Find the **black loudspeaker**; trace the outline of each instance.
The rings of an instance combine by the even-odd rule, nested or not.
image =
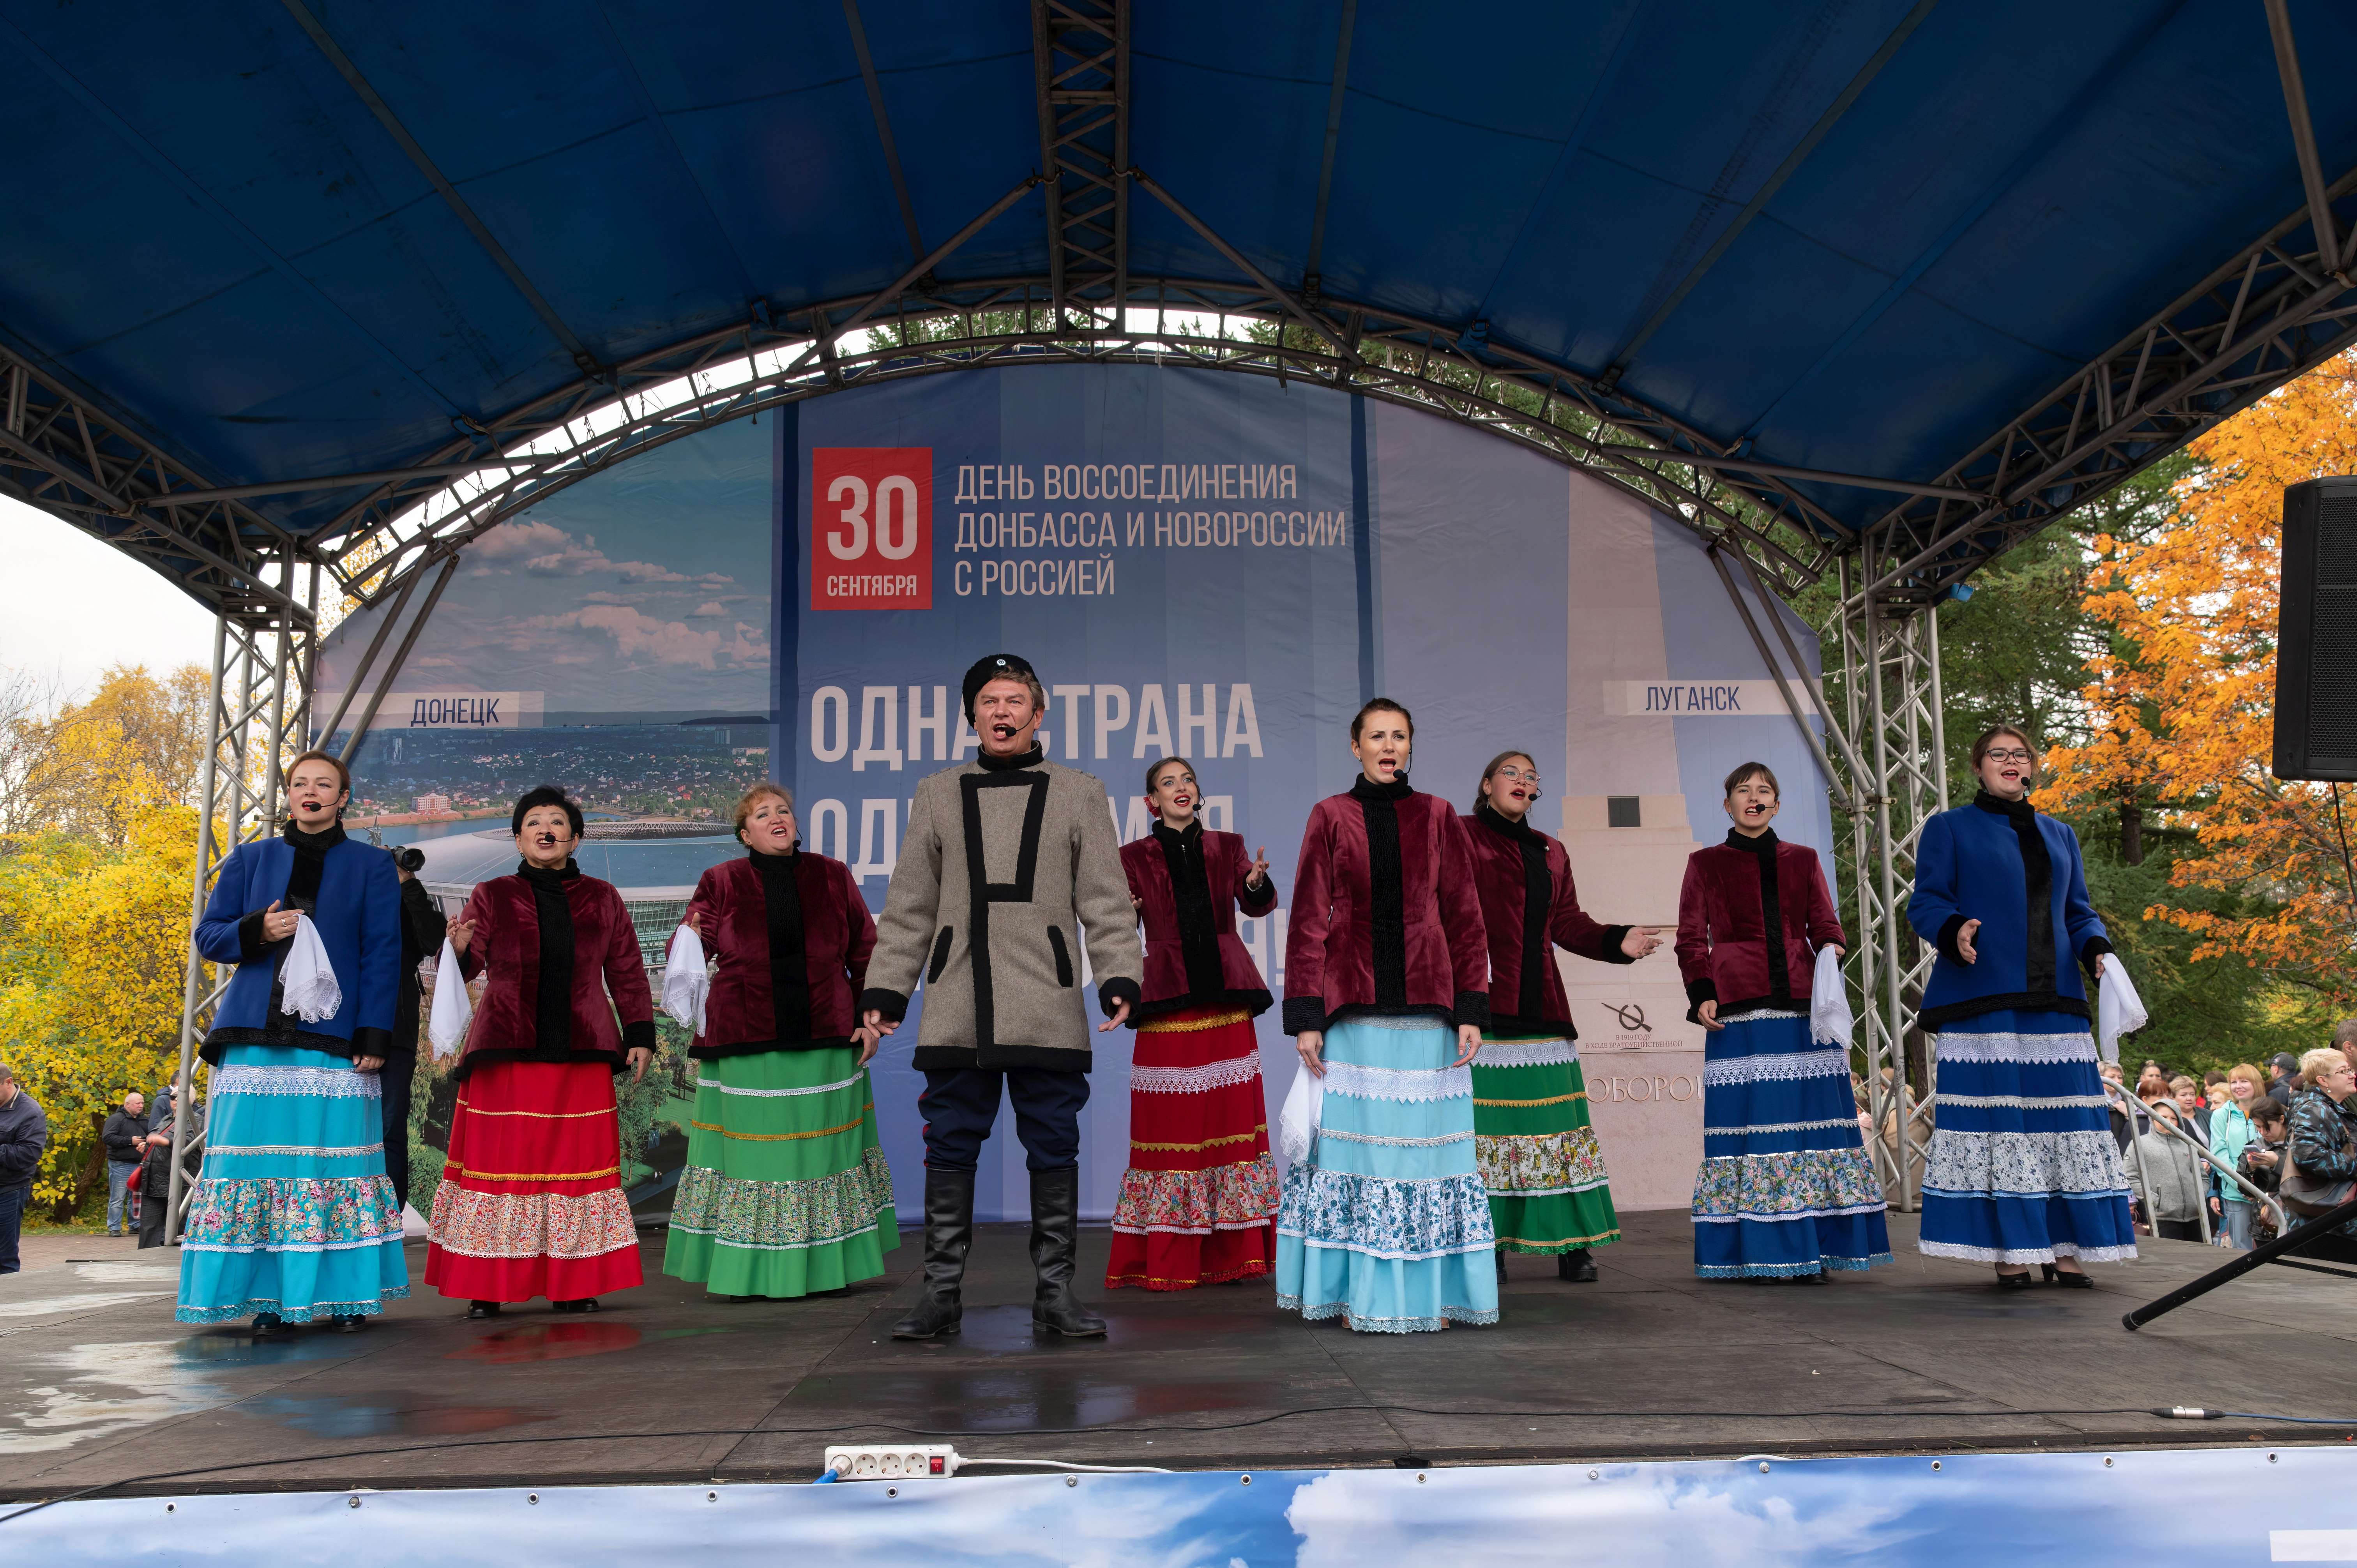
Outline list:
[[[2289,486],[2284,495],[2273,770],[2278,779],[2357,781],[2357,477],[2332,477]]]

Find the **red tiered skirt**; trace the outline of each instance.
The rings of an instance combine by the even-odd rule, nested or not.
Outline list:
[[[461,1085],[452,1123],[445,1175],[433,1201],[425,1281],[448,1297],[500,1302],[577,1300],[642,1283],[637,1234],[619,1181],[619,1131],[612,1072],[597,1062],[553,1063],[507,1060],[482,1063]]]
[[[1250,1015],[1235,1008],[1192,1009],[1139,1024],[1134,1056],[1131,1109],[1131,1157],[1114,1212],[1107,1285],[1172,1291],[1269,1274],[1273,1264],[1279,1190],[1269,1146],[1257,1041]]]

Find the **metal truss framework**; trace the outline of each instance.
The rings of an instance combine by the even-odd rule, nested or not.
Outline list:
[[[310,546],[226,494],[188,499],[204,487],[194,472],[91,399],[0,345],[0,494],[48,511],[151,567],[217,612],[236,618],[292,612],[306,619],[309,612],[270,578],[272,564],[310,556]]]
[[[262,564],[277,602],[266,611],[217,613],[210,698],[210,744],[199,767],[198,840],[191,896],[191,926],[200,915],[220,865],[238,845],[270,834],[278,823],[288,763],[308,744],[309,707],[317,649],[315,615],[323,573],[289,553]],[[188,1108],[195,1053],[235,966],[207,961],[191,944],[186,965],[176,1083],[173,1155],[167,1208],[167,1237],[178,1239],[189,1196],[182,1156],[189,1146]]]
[[[1050,303],[1059,321],[1068,310],[1108,309],[1127,296],[1127,203],[1130,0],[1032,0],[1036,92],[1041,124],[1043,187],[1047,209]]]
[[[199,898],[224,848],[261,831],[276,810],[282,761],[305,737],[320,591],[393,607],[379,643],[429,567],[449,570],[467,543],[546,498],[655,446],[783,403],[912,376],[1049,362],[1177,365],[1294,379],[1424,410],[1536,449],[1633,493],[1705,538],[1738,607],[1741,580],[1788,599],[1838,570],[1846,711],[1832,712],[1770,607],[1769,618],[1824,729],[1811,744],[1848,815],[1863,921],[1856,953],[1876,1115],[1914,1127],[1928,1112],[1907,1062],[1926,958],[1897,917],[1921,821],[1945,804],[1934,605],[1972,571],[2357,339],[2357,172],[2322,179],[2283,5],[2268,1],[2307,202],[1928,483],[1781,466],[1714,439],[1628,392],[1621,365],[1593,375],[1491,343],[1484,322],[1439,323],[1321,295],[1317,273],[1356,4],[1344,0],[1308,274],[1297,291],[1269,278],[1128,157],[1129,0],[1031,0],[1042,166],[879,293],[781,313],[756,301],[747,319],[613,366],[577,352],[578,380],[497,417],[457,420],[454,438],[393,470],[218,487],[53,375],[0,348],[0,491],[43,508],[154,565],[218,613],[215,743],[203,789],[212,818],[197,868]],[[1039,187],[1049,231],[1049,275],[942,285],[936,267]],[[1158,202],[1232,267],[1242,283],[1131,276],[1127,202],[1138,191]],[[297,539],[246,502],[296,492],[343,499],[334,521]],[[1799,487],[1867,488],[1904,498],[1860,532],[1826,512]],[[439,593],[438,583],[395,648],[350,733],[355,746]],[[1913,1138],[1897,1139],[1893,1199],[1911,1204],[1921,1186]],[[211,998],[190,962],[183,1062]],[[408,135],[344,60],[339,65],[398,141]],[[531,301],[539,297],[486,233],[479,234]],[[1783,681],[1774,652],[1746,609],[1754,640]],[[880,134],[889,137],[871,68],[865,65]]]
[[[1916,1020],[1936,951],[1918,940],[1903,914],[1923,823],[1949,805],[1937,616],[1930,610],[1875,600],[1866,614],[1843,614],[1838,624],[1847,739],[1843,743],[1852,799],[1846,866],[1857,900],[1860,928],[1849,957],[1861,999],[1854,1046],[1864,1057],[1869,1113],[1880,1141],[1874,1153],[1893,1208],[1913,1208],[1919,1200],[1935,1092],[1933,1063]],[[1846,558],[1839,570],[1846,601],[1860,564]]]
[[[2221,265],[2202,281],[2028,408],[1942,475],[1938,486],[1949,494],[1912,498],[1873,522],[1854,542],[1864,565],[1849,591],[1886,604],[1929,605],[1980,566],[2181,446],[2201,433],[2357,342],[2357,291],[2349,274],[2357,254],[2357,173],[2354,168],[2319,193],[2319,206],[2297,209]]]

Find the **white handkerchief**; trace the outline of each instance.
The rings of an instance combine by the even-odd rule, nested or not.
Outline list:
[[[682,924],[677,929],[670,946],[661,1003],[663,1011],[677,1023],[701,1037],[705,1032],[705,1008],[710,984],[709,968],[699,935],[691,925]]]
[[[2098,980],[2097,1039],[2102,1060],[2117,1062],[2119,1036],[2141,1029],[2150,1018],[2116,952],[2105,955]]]
[[[428,1026],[428,1037],[437,1055],[449,1055],[461,1047],[470,1024],[472,1009],[459,960],[447,935],[436,961],[436,981]]]
[[[1821,1045],[1851,1046],[1855,1017],[1847,1003],[1838,955],[1831,946],[1818,950],[1813,971],[1810,1018],[1812,1042]]]
[[[1280,1148],[1288,1163],[1297,1163],[1307,1159],[1322,1115],[1323,1079],[1312,1074],[1305,1065],[1298,1068],[1280,1115]]]
[[[308,916],[297,911],[297,925],[280,972],[285,1011],[314,1024],[334,1016],[342,1004],[340,986],[315,926]]]

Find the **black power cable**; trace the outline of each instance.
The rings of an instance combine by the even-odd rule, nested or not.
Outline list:
[[[1886,1408],[1764,1411],[1441,1410],[1396,1404],[1354,1403],[1292,1409],[1237,1421],[1208,1423],[1004,1429],[930,1429],[877,1422],[847,1422],[810,1428],[715,1429],[500,1437],[349,1450],[193,1467],[116,1478],[29,1505],[0,1518],[0,1525],[59,1504],[81,1500],[124,1487],[254,1468],[476,1447],[677,1438],[803,1435],[837,1436],[849,1432],[880,1431],[910,1436],[982,1439],[1066,1435],[1109,1435],[1234,1431],[1310,1414],[1392,1412],[1430,1416],[1581,1419],[1689,1419],[1697,1418],[1793,1420],[1906,1416],[1983,1418],[2043,1416],[2156,1415],[2178,1419],[2226,1419],[2357,1426],[2357,1417],[2328,1418],[2209,1411],[2192,1407],[2042,1408],[2010,1407],[1987,1411],[1894,1412]]]

